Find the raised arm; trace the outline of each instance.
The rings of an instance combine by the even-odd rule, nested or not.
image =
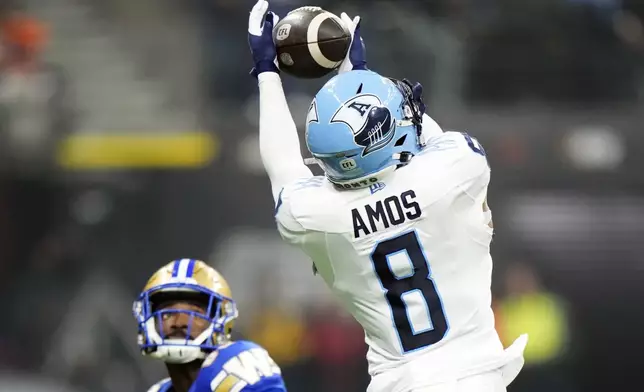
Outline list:
[[[260,152],[263,164],[271,182],[273,196],[276,203],[282,187],[297,179],[312,176],[310,169],[305,165],[301,153],[299,139],[295,123],[289,110],[276,63],[276,51],[272,36],[273,27],[278,21],[278,16],[268,10],[268,2],[264,0],[259,0],[252,9],[249,19],[249,42],[255,65],[251,73],[258,78],[260,101]]]
[[[276,201],[279,193],[285,185],[297,179],[312,176],[312,172],[304,163],[301,153],[300,144],[296,126],[289,110],[282,86],[280,76],[274,72],[266,72],[258,75],[260,96],[260,115],[259,136],[260,152],[263,164],[271,182],[273,195]]]

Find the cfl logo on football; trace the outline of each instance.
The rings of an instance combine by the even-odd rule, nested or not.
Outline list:
[[[288,38],[290,34],[291,26],[290,24],[285,24],[279,28],[276,34],[276,40],[284,40]]]
[[[354,159],[350,158],[348,158],[339,162],[340,167],[345,171],[350,171],[356,168],[358,166],[357,165]]]

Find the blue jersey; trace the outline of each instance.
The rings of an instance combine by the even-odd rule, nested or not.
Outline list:
[[[188,392],[287,392],[286,388],[281,375],[281,371],[269,355],[267,351],[257,344],[247,341],[235,341],[222,346],[212,353],[205,359],[198,376]],[[152,387],[148,392],[169,392],[172,386],[170,379],[164,379]]]
[[[155,384],[151,387],[149,388],[147,392],[168,392],[171,390],[172,384],[170,378],[165,378]]]

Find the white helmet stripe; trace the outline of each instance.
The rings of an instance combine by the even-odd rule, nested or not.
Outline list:
[[[176,260],[173,270],[173,277],[180,279],[185,279],[189,277],[187,275],[191,259],[182,259],[177,261]]]

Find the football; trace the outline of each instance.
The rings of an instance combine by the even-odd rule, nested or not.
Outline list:
[[[351,33],[339,17],[318,7],[307,6],[295,9],[286,15],[273,29],[273,37],[277,51],[277,57],[280,70],[295,77],[309,79],[323,77],[338,67],[348,52],[351,42]]]

